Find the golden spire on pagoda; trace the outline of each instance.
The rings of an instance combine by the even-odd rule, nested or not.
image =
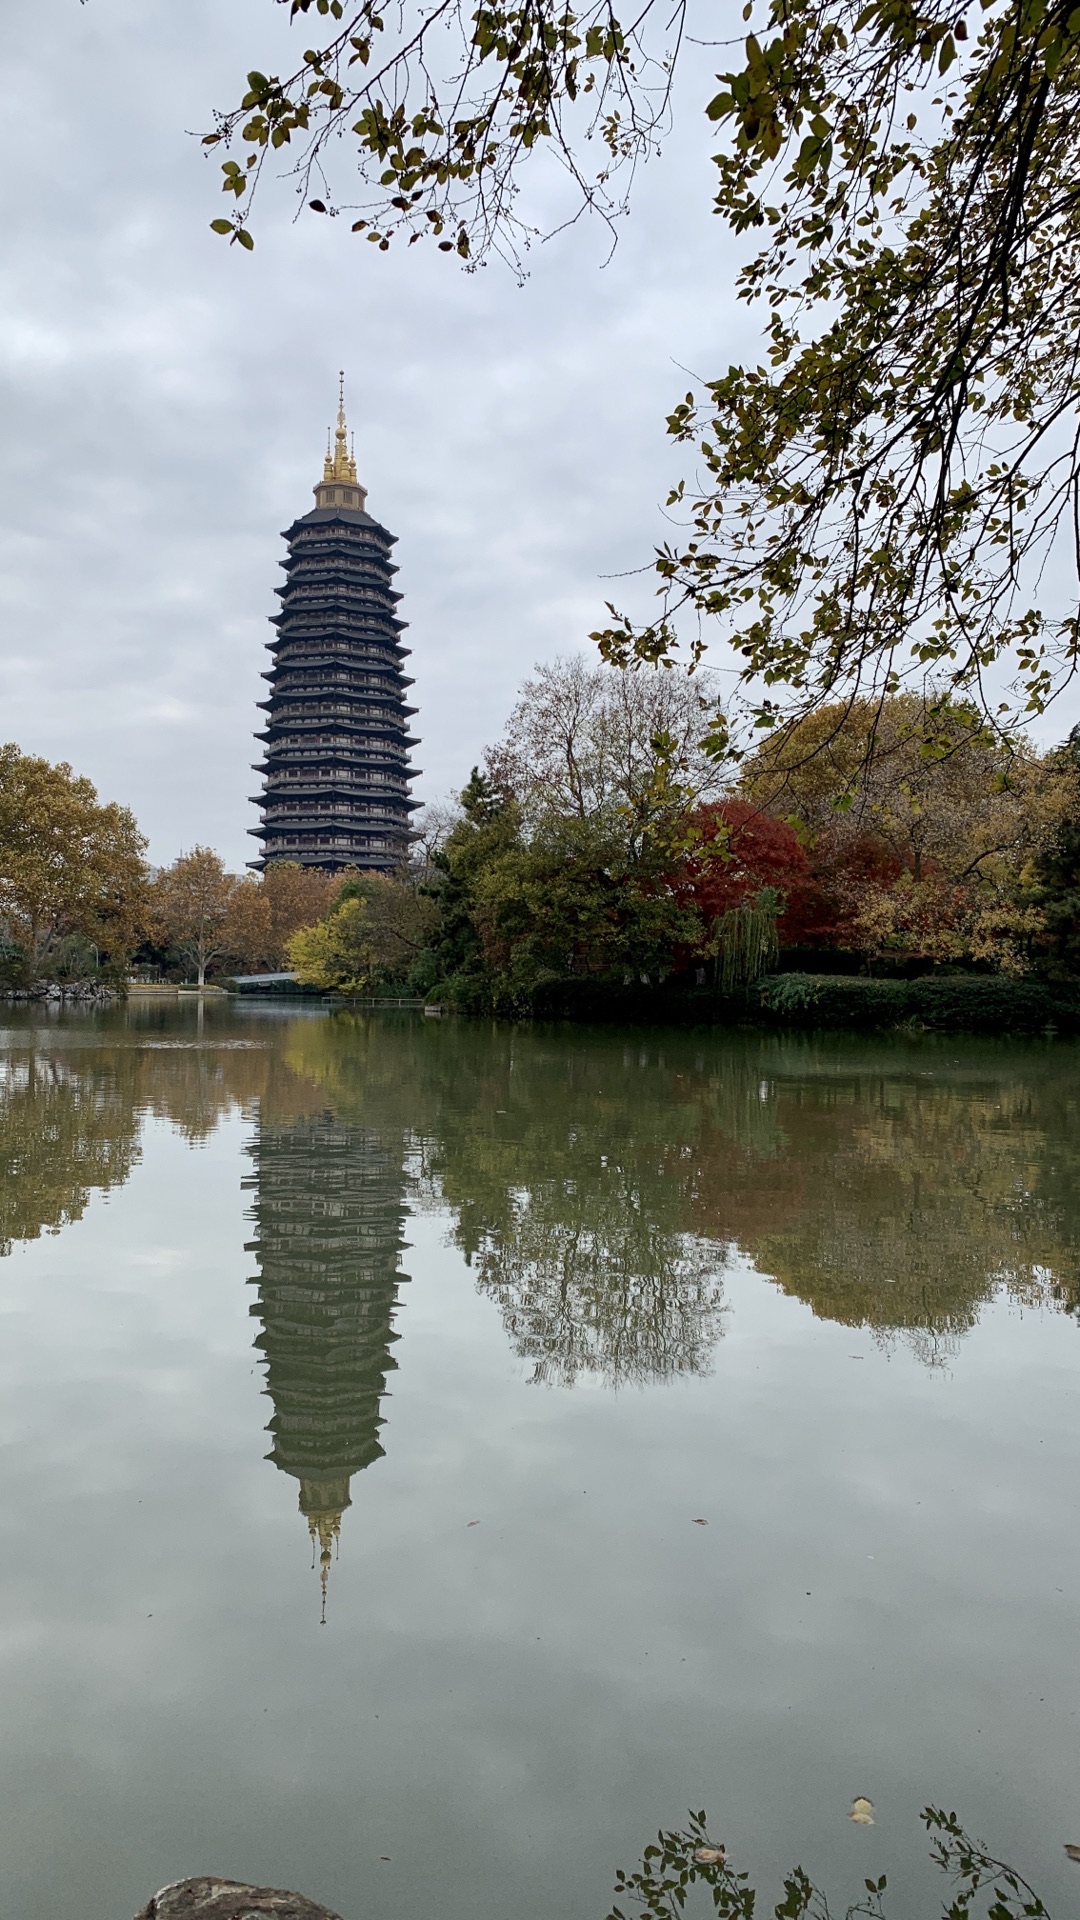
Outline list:
[[[341,481],[354,485],[358,482],[355,459],[350,452],[344,400],[344,370],[339,375],[339,403],[333,457],[330,452],[329,435],[327,455],[324,466],[324,481]]]
[[[332,430],[333,447],[329,430],[322,481],[314,489],[319,507],[341,505],[363,512],[367,493],[358,483],[354,446],[350,446],[350,438],[346,420],[344,394],[344,371],[339,374],[339,401],[336,429]]]

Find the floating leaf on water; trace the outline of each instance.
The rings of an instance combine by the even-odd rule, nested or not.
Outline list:
[[[1072,1860],[1080,1863],[1080,1845],[1072,1843],[1064,1843],[1064,1849],[1068,1857]]]
[[[859,1824],[874,1825],[874,1805],[867,1797],[859,1795],[855,1798],[848,1816],[851,1820]]]
[[[707,1519],[703,1517],[697,1517],[693,1519],[692,1524],[703,1526],[707,1526],[709,1523]]]
[[[724,1849],[710,1846],[704,1846],[697,1849],[694,1854],[694,1860],[701,1864],[717,1864],[726,1861],[726,1853]]]

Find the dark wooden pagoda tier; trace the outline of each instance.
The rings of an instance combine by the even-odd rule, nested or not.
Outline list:
[[[397,617],[391,551],[396,539],[365,511],[366,496],[345,443],[344,408],[339,409],[336,455],[328,455],[315,509],[295,522],[284,536],[289,545],[275,639],[271,643],[270,697],[263,702],[265,757],[256,770],[264,774],[260,827],[250,830],[262,844],[254,869],[280,858],[337,871],[350,867],[391,873],[401,864],[409,843],[410,781],[416,777],[408,753],[417,743],[407,724],[416,709],[405,704],[405,690],[414,683],[402,670],[408,651],[399,640],[406,624]]]

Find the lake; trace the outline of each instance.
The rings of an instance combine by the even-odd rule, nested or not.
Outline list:
[[[4,1701],[0,1722],[0,1910],[12,1920],[126,1920],[162,1882],[203,1871],[299,1888],[358,1920],[604,1920],[617,1867],[632,1868],[655,1831],[700,1808],[772,1908],[783,1871],[800,1861],[842,1910],[869,1874],[888,1873],[890,1920],[940,1909],[918,1810],[943,1803],[1032,1879],[1056,1914],[1075,1908],[1080,1876],[1061,1848],[1080,1839],[1080,1051],[1071,1043],[545,1028],[192,999],[87,1013],[5,1009],[0,1057],[0,1400]],[[876,1803],[873,1828],[847,1819],[856,1794]]]

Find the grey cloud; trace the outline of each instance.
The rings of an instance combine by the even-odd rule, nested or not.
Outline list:
[[[454,788],[500,728],[518,683],[535,661],[586,643],[608,596],[642,609],[651,603],[651,579],[608,579],[644,563],[666,528],[660,503],[682,463],[664,435],[663,417],[687,386],[685,366],[706,374],[752,346],[753,324],[732,294],[737,255],[709,209],[708,129],[702,113],[714,57],[699,51],[684,75],[680,124],[666,154],[638,178],[632,215],[608,266],[604,234],[583,224],[534,251],[524,289],[498,264],[470,276],[423,247],[382,256],[329,220],[293,219],[289,186],[268,192],[258,216],[256,254],[242,257],[207,231],[219,208],[216,168],[193,140],[253,60],[283,66],[290,30],[270,0],[37,0],[5,9],[0,32],[10,109],[3,130],[8,240],[0,276],[0,374],[7,431],[0,484],[1,736],[74,764],[137,811],[159,860],[203,839],[236,864],[251,856],[253,731],[283,528],[310,504],[340,364],[346,367],[360,465],[374,511],[396,534],[415,678],[423,798]],[[529,193],[549,209],[559,187],[541,168]]]

